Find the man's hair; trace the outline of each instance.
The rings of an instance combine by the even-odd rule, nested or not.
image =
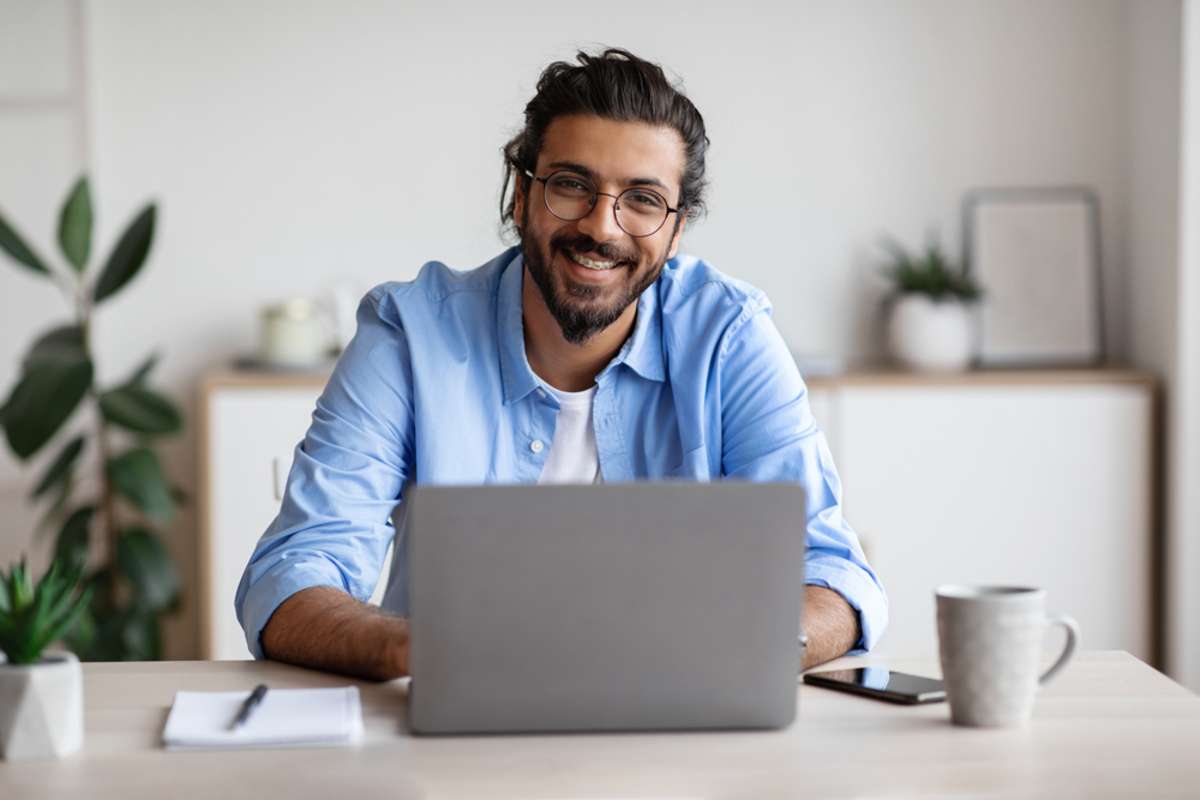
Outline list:
[[[504,146],[504,181],[500,200],[501,222],[507,226],[514,225],[515,192],[509,192],[510,181],[520,181],[521,190],[527,192],[531,181],[521,170],[534,171],[548,125],[557,117],[584,114],[620,121],[634,121],[672,128],[679,133],[685,147],[685,166],[681,181],[680,216],[696,217],[705,210],[705,157],[709,142],[701,114],[679,88],[669,80],[659,65],[646,61],[623,49],[609,48],[594,56],[581,51],[576,54],[577,65],[562,60],[552,63],[544,69],[538,81],[536,94],[525,107],[525,127]]]

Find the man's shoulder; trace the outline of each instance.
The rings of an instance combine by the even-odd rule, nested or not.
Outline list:
[[[367,295],[367,299],[382,317],[399,322],[401,317],[424,311],[432,312],[452,298],[489,300],[496,294],[502,273],[515,255],[514,249],[510,248],[482,265],[469,269],[455,269],[438,260],[423,264],[416,277],[407,281],[388,281],[375,286]]]
[[[676,316],[691,317],[698,315],[708,318],[723,317],[730,321],[742,316],[747,316],[772,307],[764,292],[748,283],[725,274],[705,260],[689,255],[679,255],[665,264],[659,283],[659,301],[664,317]]]

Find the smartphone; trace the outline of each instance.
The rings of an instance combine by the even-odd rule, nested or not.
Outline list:
[[[804,674],[804,682],[813,685],[862,695],[894,703],[909,704],[918,704],[938,702],[945,699],[944,685],[940,680],[894,671],[879,667],[860,668],[809,673]]]

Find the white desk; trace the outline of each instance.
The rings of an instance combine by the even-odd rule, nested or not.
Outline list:
[[[419,797],[656,798],[897,797],[1200,797],[1200,698],[1123,652],[1084,652],[1040,697],[1031,726],[1007,732],[950,727],[945,705],[898,707],[805,685],[799,690],[800,716],[795,726],[781,732],[412,738],[404,729],[405,683],[361,684],[367,737],[358,748],[167,753],[158,740],[175,690],[247,690],[262,680],[276,687],[345,685],[345,679],[270,663],[224,662],[105,663],[85,665],[86,738],[83,752],[60,762],[0,763],[0,798],[9,799],[261,798],[276,797],[352,800]],[[907,660],[891,667],[936,675],[935,662]],[[831,667],[872,660],[844,659]]]

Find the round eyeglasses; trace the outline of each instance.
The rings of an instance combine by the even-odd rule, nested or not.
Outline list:
[[[653,235],[661,229],[670,214],[679,212],[679,208],[671,208],[659,193],[644,187],[630,187],[616,195],[598,191],[589,178],[569,170],[559,170],[545,177],[538,177],[528,170],[521,170],[531,179],[544,184],[544,199],[547,210],[562,221],[577,221],[591,214],[600,195],[614,198],[613,213],[618,226],[631,237],[641,238]]]

